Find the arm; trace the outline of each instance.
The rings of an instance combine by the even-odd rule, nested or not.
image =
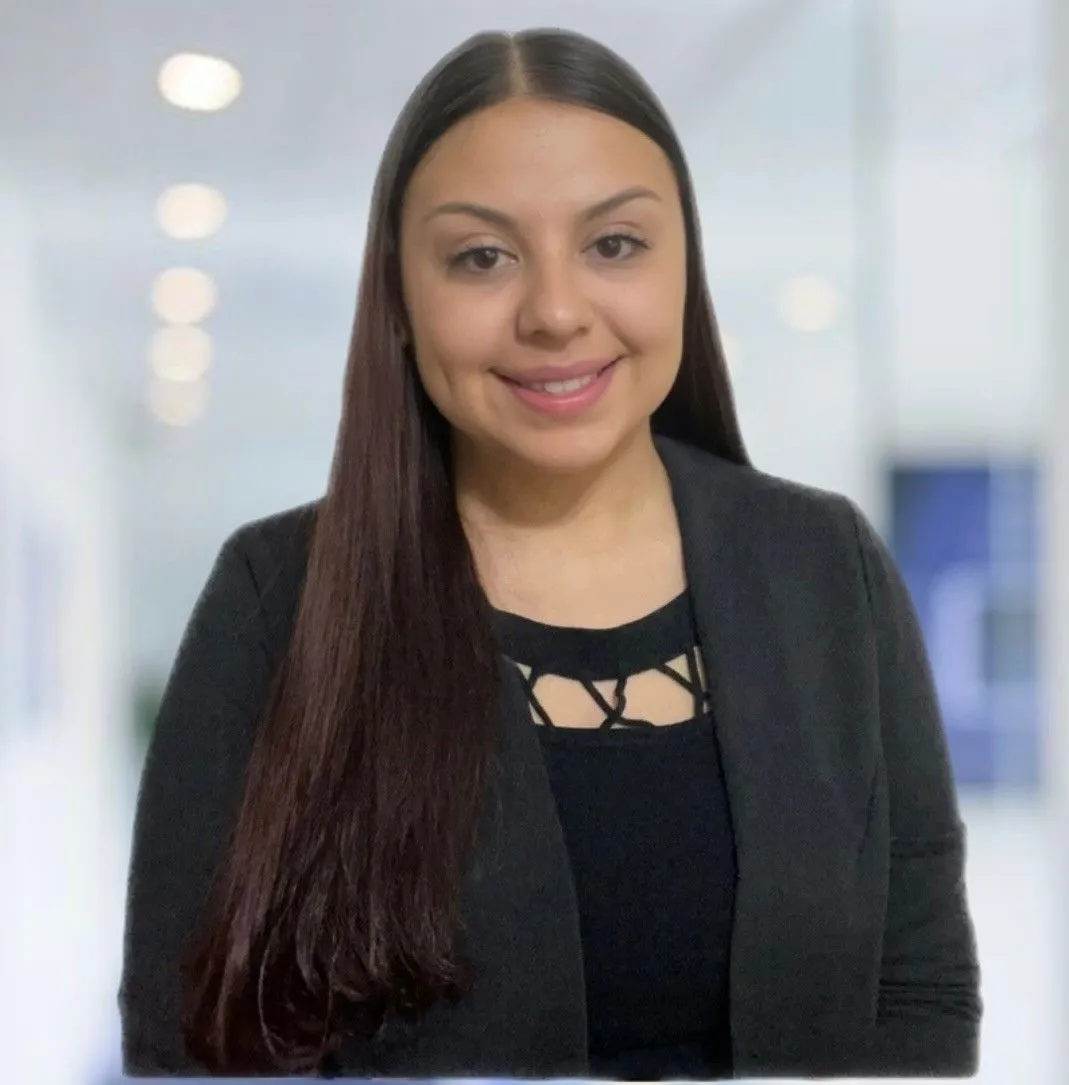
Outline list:
[[[133,1076],[203,1076],[207,1073],[186,1054],[180,1026],[180,958],[199,918],[237,810],[256,719],[267,690],[270,668],[258,590],[238,533],[223,546],[190,619],[168,681],[143,769],[134,825],[126,909],[122,975],[119,991],[124,1071]]]
[[[876,1029],[868,1059],[876,1073],[904,1076],[971,1076],[977,1071],[981,1007],[976,941],[964,891],[965,831],[960,819],[948,751],[931,670],[913,602],[887,548],[856,508],[854,518],[874,624],[879,680],[882,739],[889,794],[891,843],[889,890]]]

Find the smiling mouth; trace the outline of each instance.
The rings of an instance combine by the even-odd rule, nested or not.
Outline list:
[[[522,381],[497,373],[499,377],[508,383],[531,390],[549,392],[555,394],[568,394],[578,391],[587,386],[616,364],[620,359],[616,358],[594,372],[581,377],[575,377],[554,381]]]

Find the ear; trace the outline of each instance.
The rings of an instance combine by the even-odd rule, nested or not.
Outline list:
[[[403,311],[394,315],[391,321],[394,332],[403,348],[406,349],[411,345],[411,337],[408,324],[407,315]]]

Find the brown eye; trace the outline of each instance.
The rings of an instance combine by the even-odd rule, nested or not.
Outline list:
[[[492,270],[497,264],[499,254],[497,249],[489,248],[481,248],[474,250],[471,254],[471,259],[473,266],[480,270]]]
[[[636,237],[624,234],[612,234],[599,239],[593,244],[600,258],[610,261],[615,261],[633,256],[638,250],[647,248],[647,244]]]
[[[495,270],[501,265],[501,257],[504,255],[500,249],[490,246],[481,246],[466,250],[458,254],[450,260],[450,266],[480,272],[487,272]]]

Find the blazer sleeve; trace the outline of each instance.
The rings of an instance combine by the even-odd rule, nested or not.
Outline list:
[[[224,544],[187,624],[165,691],[143,767],[135,813],[127,892],[119,1002],[124,1073],[133,1076],[210,1076],[186,1052],[180,1025],[180,959],[203,909],[239,803],[256,720],[267,690],[270,668],[258,589],[238,533]]]
[[[929,661],[912,598],[888,549],[857,508],[853,511],[874,626],[884,760],[887,774],[891,838],[890,875],[876,1026],[869,1058],[872,1072],[900,1076],[971,1077],[978,1069],[980,1025],[982,1010],[976,940],[965,889],[965,829],[960,817],[944,729]]]

